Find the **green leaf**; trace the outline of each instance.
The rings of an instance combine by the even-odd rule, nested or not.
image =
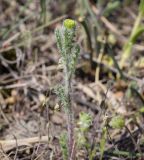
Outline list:
[[[132,37],[131,38],[131,42],[134,44],[139,36],[144,32],[144,26],[139,26]]]
[[[142,0],[140,1],[139,10],[142,14],[143,16],[144,14],[144,0]]]
[[[55,92],[59,98],[61,103],[63,106],[66,111],[68,104],[67,106],[68,102],[65,94],[64,87],[62,85],[58,85],[55,89]]]
[[[102,137],[100,141],[100,154],[101,154],[100,158],[101,156],[100,160],[102,160],[104,151],[105,149],[106,142],[107,134],[107,129],[108,128],[104,127],[102,133]]]
[[[144,113],[144,106],[140,108],[139,111],[140,113]]]
[[[60,30],[56,29],[55,32],[57,42],[58,50],[59,48],[61,55],[63,51],[62,48],[62,40],[63,42],[62,37]]]
[[[107,6],[104,11],[103,15],[106,16],[108,16],[110,14],[112,14],[110,13],[117,9],[120,5],[121,3],[119,1],[115,1],[113,2],[109,2]]]
[[[40,0],[41,12],[41,18],[43,23],[46,23],[46,16],[47,10],[46,5],[47,7],[46,2],[46,0]]]
[[[80,130],[83,132],[86,132],[89,128],[92,123],[92,116],[91,118],[90,114],[83,112],[81,112],[79,116],[79,120],[78,125],[80,126]]]

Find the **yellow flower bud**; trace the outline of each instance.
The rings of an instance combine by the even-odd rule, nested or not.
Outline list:
[[[74,20],[70,19],[66,19],[65,21],[64,19],[64,27],[68,29],[71,29],[75,27],[76,26],[76,22]]]

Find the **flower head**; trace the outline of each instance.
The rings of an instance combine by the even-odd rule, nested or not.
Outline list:
[[[66,19],[65,21],[64,19],[64,27],[68,29],[72,29],[76,26],[76,22],[74,20],[70,19]]]

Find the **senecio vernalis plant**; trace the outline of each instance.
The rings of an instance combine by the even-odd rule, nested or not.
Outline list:
[[[72,94],[72,88],[71,84],[72,78],[73,75],[75,70],[78,57],[80,51],[80,47],[79,46],[75,41],[76,26],[76,22],[74,20],[70,19],[66,19],[65,21],[64,19],[63,25],[60,29],[56,29],[55,32],[57,43],[58,48],[61,56],[60,61],[62,67],[64,72],[64,85],[60,85],[56,88],[56,92],[60,100],[66,114],[67,118],[67,130],[68,135],[67,139],[68,143],[68,158],[69,160],[73,160],[74,158],[74,150],[75,146],[74,137],[74,119],[71,94]]]

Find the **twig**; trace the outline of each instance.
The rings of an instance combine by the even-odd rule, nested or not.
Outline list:
[[[10,85],[4,86],[0,86],[0,90],[3,89],[8,89],[19,88],[24,87],[29,85],[31,83],[27,82],[28,83],[24,82],[26,83],[21,83],[17,84],[17,83]]]
[[[18,146],[17,139],[15,135],[13,135],[16,143],[16,150],[14,158],[14,160],[18,159],[17,158],[18,150]]]
[[[20,146],[26,144],[33,144],[39,142],[47,142],[47,136],[42,136],[41,139],[38,137],[34,137],[21,139],[17,139],[17,146]],[[0,144],[2,147],[4,151],[8,149],[7,148],[11,146],[15,146],[16,142],[15,140],[0,140]]]
[[[9,125],[10,124],[8,119],[2,109],[1,103],[0,105],[0,112],[6,123],[7,124]]]
[[[141,156],[142,159],[143,155],[143,154],[140,147],[136,142],[132,134],[127,126],[125,126],[126,129],[130,135],[131,138],[135,146],[139,152]]]
[[[64,16],[61,16],[43,25],[37,28],[30,32],[32,33],[32,34],[37,32],[45,28],[45,27],[49,27],[49,26],[54,24],[58,22],[67,17],[67,15],[62,15]],[[15,48],[16,47],[20,47],[25,46],[25,42],[22,42],[15,45],[11,46],[10,46],[6,48],[2,48],[0,49],[0,53],[8,51]],[[36,36],[33,40],[33,42],[39,40],[40,39],[39,35],[37,38]],[[19,35],[21,35],[20,33]]]
[[[68,15],[63,15],[59,17],[41,26],[36,28],[31,32],[34,33],[35,33],[47,27],[59,22],[60,21],[66,18],[67,16]]]
[[[18,38],[20,34],[20,32],[19,32],[15,34],[11,37],[2,43],[2,47],[4,47],[8,45],[14,40]]]

